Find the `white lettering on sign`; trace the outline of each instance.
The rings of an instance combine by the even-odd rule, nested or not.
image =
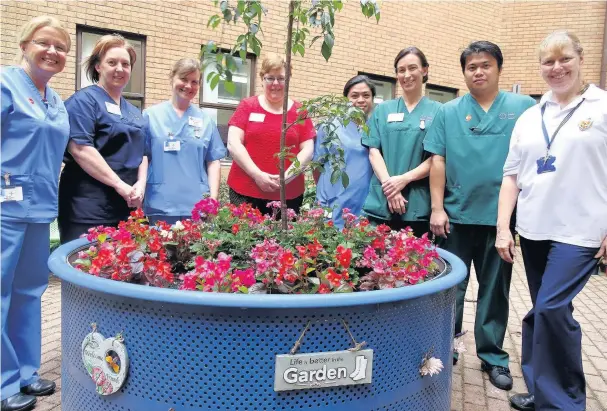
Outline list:
[[[274,391],[282,391],[315,388],[326,386],[336,386],[366,384],[371,383],[372,373],[373,350],[368,349],[357,351],[343,351],[290,355],[278,355],[276,359],[275,380]]]

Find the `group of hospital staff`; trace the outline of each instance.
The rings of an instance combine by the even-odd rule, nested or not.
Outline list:
[[[509,311],[508,299],[515,247],[513,230],[518,231],[533,307],[523,321],[522,370],[529,393],[517,393],[509,401],[518,410],[585,410],[586,397],[581,355],[581,329],[572,316],[572,302],[607,251],[607,92],[582,80],[583,49],[576,35],[560,30],[549,35],[539,46],[539,66],[549,90],[538,104],[530,97],[499,91],[499,79],[504,61],[500,47],[488,41],[473,42],[461,53],[460,64],[469,93],[443,105],[423,96],[423,85],[429,78],[429,62],[419,47],[401,49],[393,63],[402,96],[374,107],[375,87],[366,76],[356,76],[346,83],[343,94],[368,116],[368,133],[362,133],[354,124],[336,125],[351,183],[347,187],[330,181],[330,166],[316,176],[318,203],[333,210],[334,225],[342,227],[341,209],[346,208],[376,224],[386,224],[396,231],[409,226],[417,236],[431,231],[440,246],[460,257],[469,269],[473,263],[479,283],[475,328],[476,352],[492,385],[504,390],[513,389],[508,352],[503,347]],[[134,49],[120,34],[100,37],[83,67],[94,84],[75,93],[64,103],[47,82],[64,68],[71,45],[69,34],[57,19],[43,15],[28,22],[19,35],[18,65],[2,68],[1,81],[1,166],[2,314],[1,411],[22,411],[34,408],[37,396],[52,394],[56,384],[38,376],[41,358],[41,296],[48,284],[49,223],[58,215],[61,242],[73,241],[95,225],[117,225],[135,207],[142,207],[149,219],[173,222],[188,217],[193,206],[205,193],[217,199],[220,185],[220,160],[227,154],[215,124],[192,100],[199,94],[201,66],[196,59],[180,59],[170,71],[171,98],[142,112],[121,96],[137,57]],[[267,202],[280,199],[277,161],[287,74],[283,57],[271,55],[263,59],[260,74],[264,93],[242,100],[229,122],[228,149],[234,161],[227,181],[231,203],[249,203],[268,213]],[[325,142],[327,132],[307,119],[288,128],[287,145],[303,166],[338,148]],[[304,197],[304,176],[287,160],[287,205],[298,212]],[[467,278],[457,289],[456,334],[461,334]],[[296,123],[300,103],[288,100],[287,122]]]

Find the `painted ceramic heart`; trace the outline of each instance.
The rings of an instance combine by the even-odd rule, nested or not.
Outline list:
[[[126,348],[122,341],[114,337],[106,338],[98,332],[94,331],[86,336],[82,344],[82,359],[84,365],[95,384],[97,392],[102,395],[109,395],[118,391],[124,384],[126,380],[128,371],[129,361]]]

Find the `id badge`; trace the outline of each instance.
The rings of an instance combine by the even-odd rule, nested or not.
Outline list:
[[[189,116],[188,121],[189,126],[200,128],[202,127],[202,119],[200,118]]]
[[[387,118],[387,122],[402,122],[404,119],[404,113],[390,113]]]
[[[180,151],[180,141],[178,140],[168,140],[164,142],[164,151],[167,152],[175,152]]]
[[[536,161],[537,167],[537,174],[542,174],[546,173],[555,172],[556,170],[554,163],[556,159],[554,156],[549,155],[549,156],[540,158]]]
[[[23,201],[23,192],[22,187],[12,187],[10,188],[5,188],[1,189],[0,194],[0,202],[13,201]]]
[[[115,114],[121,116],[121,111],[119,106],[113,103],[107,102],[105,102],[106,108],[106,110],[110,113]]]
[[[264,122],[265,118],[265,114],[261,113],[250,113],[249,120],[251,122]]]

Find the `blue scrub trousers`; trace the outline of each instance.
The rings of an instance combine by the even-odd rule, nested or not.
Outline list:
[[[49,256],[50,236],[48,223],[36,223],[14,222],[3,220],[1,226],[1,330],[2,334],[1,359],[1,400],[5,399],[20,392],[20,388],[39,380],[38,372],[41,362],[41,297],[48,285],[49,272],[47,262]]]
[[[533,241],[521,237],[520,242],[533,307],[522,321],[522,369],[524,378],[530,393],[535,395],[535,406],[537,410],[583,411],[586,407],[585,380],[582,363],[582,335],[580,325],[573,317],[573,299],[582,289],[599,262],[594,257],[599,248],[582,247],[553,241]]]

